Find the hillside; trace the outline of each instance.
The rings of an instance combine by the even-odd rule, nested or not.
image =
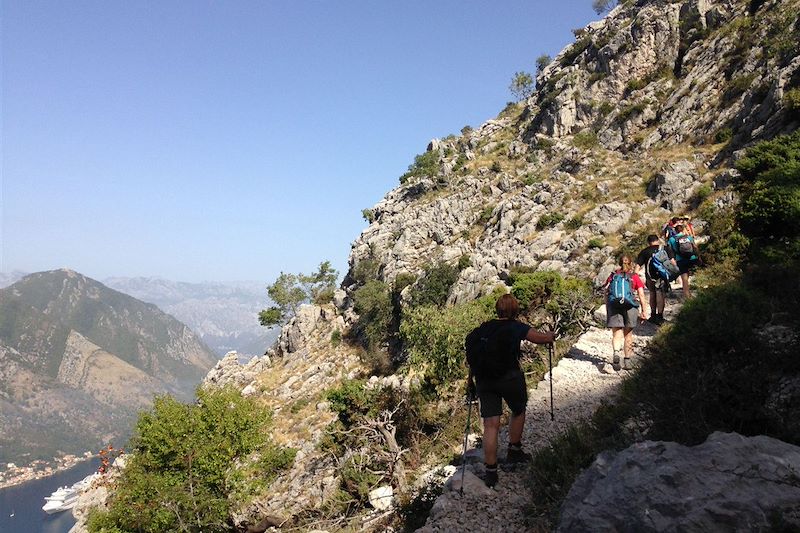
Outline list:
[[[24,463],[32,459],[49,459],[60,453],[75,453],[128,433],[138,411],[151,404],[153,394],[169,393],[185,399],[191,399],[195,387],[215,361],[213,353],[195,337],[187,327],[152,305],[141,302],[72,271],[59,270],[28,275],[0,292],[0,407],[2,451],[0,461]]]
[[[231,385],[274,414],[274,439],[298,451],[290,469],[257,494],[231,500],[231,530],[263,531],[270,524],[306,530],[374,530],[422,527],[441,487],[442,469],[459,461],[467,415],[463,403],[463,335],[490,315],[498,293],[510,291],[522,302],[524,319],[535,325],[555,324],[565,336],[557,353],[564,353],[588,329],[595,340],[590,351],[571,355],[596,385],[609,378],[623,383],[595,418],[554,436],[552,448],[537,438],[548,430],[528,431],[526,447],[541,447],[529,479],[515,476],[512,490],[539,491],[536,498],[515,495],[515,513],[536,513],[542,528],[556,527],[557,510],[579,472],[604,450],[655,438],[699,445],[714,430],[770,435],[797,444],[797,318],[791,311],[798,293],[800,140],[800,119],[800,1],[642,1],[621,3],[602,20],[575,31],[576,39],[540,71],[533,94],[476,128],[430,142],[384,199],[363,213],[370,225],[352,243],[349,272],[332,302],[301,307],[268,355],[241,366],[227,359],[207,376],[207,387]],[[599,299],[592,291],[602,283],[622,252],[638,252],[670,216],[687,212],[704,241],[708,264],[693,281],[700,290],[660,332],[647,331],[649,346],[629,379],[598,376],[611,353],[605,330],[591,329]],[[548,354],[526,345],[523,359],[530,389],[537,389]],[[474,503],[474,497],[439,512],[455,520],[473,515],[457,507]],[[529,408],[542,421],[547,396],[536,390]],[[453,521],[437,523],[433,517],[428,531],[452,531]],[[479,532],[484,525],[472,522],[457,527]],[[679,489],[683,472],[666,480]],[[595,401],[613,388],[598,385]],[[580,404],[582,391],[572,391],[571,404]],[[643,515],[658,503],[631,510]],[[766,521],[777,528],[783,515]],[[494,505],[493,492],[481,504]]]

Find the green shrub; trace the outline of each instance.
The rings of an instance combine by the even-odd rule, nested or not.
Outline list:
[[[565,217],[562,213],[558,212],[552,213],[547,213],[541,216],[538,220],[535,227],[539,230],[541,230],[552,227],[563,221]]]
[[[697,189],[694,194],[693,203],[698,206],[701,203],[711,195],[713,191],[710,185],[706,184],[701,184]]]
[[[728,127],[721,128],[715,133],[714,138],[715,143],[725,143],[729,141],[732,137],[733,133],[732,128]]]
[[[596,304],[590,284],[586,281],[570,277],[565,279],[556,271],[538,271],[534,272],[512,271],[508,280],[512,283],[511,292],[519,302],[523,314],[529,323],[537,327],[546,324],[554,327],[561,335],[575,336],[586,330],[592,321],[591,314]]]
[[[400,332],[408,357],[409,365],[423,374],[427,387],[445,394],[461,384],[467,375],[464,352],[464,339],[469,332],[484,321],[494,316],[494,304],[496,298],[490,298],[444,308],[437,306],[425,306],[413,308],[404,313],[400,328]]]
[[[565,229],[572,230],[576,230],[582,227],[584,222],[584,218],[582,214],[578,214],[568,220],[564,225]]]
[[[487,205],[482,209],[477,221],[478,224],[484,225],[489,222],[492,216],[495,206],[493,205]]]
[[[789,90],[784,94],[783,101],[792,116],[796,118],[800,118],[800,88],[794,88]]]
[[[597,249],[602,248],[605,246],[605,242],[602,238],[596,237],[594,237],[588,241],[587,245],[589,249]]]
[[[499,161],[495,160],[496,161],[493,161],[489,169],[493,172],[498,173],[502,171],[502,167]]]
[[[424,306],[428,305],[437,306],[444,306],[451,288],[458,278],[459,270],[455,267],[445,262],[441,262],[434,265],[427,266],[422,276],[415,286],[411,290],[411,301],[413,306]]]
[[[254,401],[244,397],[234,389],[209,391],[198,389],[198,403],[194,405],[181,404],[169,396],[156,398],[153,409],[140,415],[132,442],[133,453],[112,494],[108,511],[97,511],[92,514],[89,527],[91,532],[110,531],[135,531],[162,532],[181,530],[183,524],[193,524],[198,530],[225,531],[233,529],[229,517],[234,508],[265,489],[278,473],[293,463],[294,451],[271,444],[268,430],[271,415]]]
[[[616,121],[621,124],[627,121],[634,116],[639,114],[643,112],[647,107],[648,103],[644,101],[640,101],[625,106],[621,108],[616,118]]]
[[[354,309],[359,316],[354,328],[354,332],[368,350],[377,349],[388,340],[392,332],[393,313],[394,311],[388,285],[378,280],[370,280],[353,293]]]
[[[609,74],[603,71],[597,71],[599,72],[594,72],[589,76],[588,80],[588,84],[591,85],[606,78]]]
[[[331,334],[330,338],[330,342],[332,347],[338,347],[341,343],[342,338],[342,334],[340,330],[337,328]]]
[[[647,83],[644,79],[630,79],[626,86],[626,89],[629,93],[646,87]]]
[[[613,111],[615,107],[613,103],[605,101],[607,102],[602,102],[598,108],[598,111],[601,117],[605,117]]]
[[[459,259],[457,267],[459,271],[462,271],[471,266],[472,262],[471,263],[471,258],[469,254],[463,254]]]
[[[588,47],[592,45],[592,38],[588,34],[573,43],[564,53],[564,54],[560,60],[560,66],[570,66]]]
[[[414,162],[409,166],[407,172],[400,177],[400,183],[403,184],[413,177],[431,177],[438,173],[439,169],[439,156],[437,151],[428,151],[415,157]]]
[[[750,88],[756,77],[755,73],[741,75],[734,78],[729,82],[723,93],[722,98],[722,103],[728,103],[741,95]]]
[[[585,130],[574,135],[573,140],[573,145],[578,148],[583,149],[590,149],[596,147],[598,144],[598,137],[596,133],[589,130]]]
[[[362,217],[366,222],[370,224],[374,222],[375,218],[373,210],[368,208],[366,208],[362,210]]]

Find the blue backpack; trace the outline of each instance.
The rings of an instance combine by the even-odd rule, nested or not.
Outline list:
[[[649,278],[656,281],[660,279],[668,282],[672,282],[679,277],[680,273],[677,265],[673,264],[664,248],[660,248],[657,252],[650,257],[647,264],[646,271]]]
[[[625,273],[615,272],[612,276],[609,288],[608,303],[617,307],[632,308],[640,306],[634,297],[632,286],[632,282],[630,274]]]

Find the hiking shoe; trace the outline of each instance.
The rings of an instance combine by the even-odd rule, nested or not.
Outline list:
[[[513,464],[516,463],[524,463],[532,461],[532,456],[524,451],[521,447],[511,447],[511,445],[508,449],[506,461]]]
[[[613,354],[612,364],[613,370],[617,371],[621,370],[620,361],[620,352],[619,350],[615,350]]]
[[[485,467],[484,481],[487,487],[493,487],[498,483],[498,479],[497,464],[493,467]]]
[[[660,325],[660,323],[659,319],[657,315],[652,315],[651,317],[647,319],[647,321],[655,325]]]
[[[628,371],[628,370],[632,370],[632,367],[630,362],[630,358],[624,356],[623,360],[622,369]]]

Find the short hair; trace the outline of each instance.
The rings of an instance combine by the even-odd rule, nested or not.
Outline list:
[[[671,221],[673,224],[679,221],[680,219],[680,217],[678,216],[673,216],[671,220]]]
[[[648,234],[647,240],[648,244],[653,244],[659,241],[659,237],[658,236],[654,234],[650,234],[649,236]]]
[[[681,224],[679,224],[674,227],[674,228],[677,233],[679,233],[683,232],[684,228],[685,227]]]
[[[500,318],[516,318],[520,311],[519,304],[516,298],[510,294],[503,294],[497,301],[495,306],[497,315]]]

